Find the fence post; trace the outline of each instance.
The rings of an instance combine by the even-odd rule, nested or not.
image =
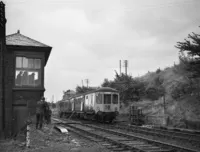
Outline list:
[[[30,128],[29,124],[27,124],[27,128],[26,139],[26,147],[29,148],[30,146]]]
[[[30,114],[29,112],[29,116],[27,120],[26,121],[27,128],[26,126],[27,129],[26,136],[26,147],[29,148],[30,146],[30,129],[31,131],[30,124],[32,123]]]

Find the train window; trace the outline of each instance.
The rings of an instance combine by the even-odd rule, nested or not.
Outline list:
[[[98,93],[100,94],[96,94],[96,103],[98,104],[102,104],[102,94]]]
[[[86,99],[88,99],[88,96],[86,96]]]
[[[113,103],[114,104],[118,104],[118,95],[117,94],[113,94],[112,104]]]
[[[17,56],[16,59],[16,66],[15,81],[15,85],[20,87],[27,86],[36,87],[41,85],[41,59],[32,58],[22,57]]]
[[[111,104],[111,94],[104,94],[104,104]]]

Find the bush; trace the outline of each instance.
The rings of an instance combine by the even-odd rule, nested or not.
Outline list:
[[[160,68],[159,67],[156,71],[157,74],[161,72]]]

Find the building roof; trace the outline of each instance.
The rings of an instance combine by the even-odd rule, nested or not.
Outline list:
[[[50,54],[51,52],[52,47],[51,47],[47,45],[32,39],[28,37],[21,34],[20,33],[19,29],[18,32],[10,35],[6,36],[6,43],[7,49],[11,47],[12,49],[13,47],[17,49],[21,48],[24,49],[24,48],[26,49],[30,49],[28,48],[36,50],[39,52],[45,52],[45,66],[47,62]]]
[[[32,39],[28,37],[21,34],[20,33],[19,29],[18,32],[10,35],[6,36],[6,45],[19,46],[26,46],[41,47],[51,47],[47,45]]]

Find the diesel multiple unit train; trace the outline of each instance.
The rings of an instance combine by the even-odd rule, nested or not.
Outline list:
[[[119,112],[120,105],[119,96],[119,92],[116,90],[112,88],[107,87],[103,87],[86,93],[75,95],[74,95],[66,100],[63,100],[57,105],[59,110],[60,117],[64,116],[69,118],[70,117],[74,116],[78,118],[83,119],[96,120],[102,122],[111,122],[115,119]]]

